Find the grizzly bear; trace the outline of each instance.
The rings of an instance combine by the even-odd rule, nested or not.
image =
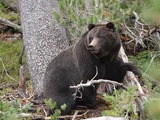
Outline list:
[[[122,80],[126,71],[130,66],[135,70],[136,67],[132,67],[132,65],[123,63],[123,61],[118,59],[118,53],[120,49],[121,44],[120,39],[118,35],[115,31],[114,24],[110,22],[104,25],[97,25],[91,24],[88,26],[89,30],[82,35],[78,41],[67,49],[62,52],[53,59],[48,65],[46,69],[44,80],[44,97],[48,99],[49,98],[56,102],[58,107],[65,103],[67,106],[66,110],[61,113],[63,115],[68,114],[75,105],[85,105],[93,108],[96,104],[96,91],[98,86],[97,84],[92,86],[82,88],[77,94],[75,89],[70,89],[70,86],[76,85],[82,82],[85,83],[90,80],[95,76],[97,67],[98,71],[98,75],[94,78],[95,80],[100,79],[106,78],[110,77],[113,78],[117,72],[119,76],[115,77],[116,82]],[[120,67],[124,67],[122,72],[120,71]],[[118,65],[119,69],[116,69]]]

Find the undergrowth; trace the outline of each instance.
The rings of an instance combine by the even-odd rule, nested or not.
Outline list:
[[[30,110],[32,106],[32,104],[27,104],[22,107],[21,107],[19,103],[21,102],[17,99],[16,100],[9,102],[0,101],[0,120],[21,120],[25,118],[21,118],[21,115],[19,115],[23,112],[28,112],[28,110]],[[27,120],[31,119],[32,118],[27,118]]]
[[[0,40],[0,69],[0,87],[4,90],[0,91],[0,95],[4,92],[11,92],[12,90],[12,88],[3,89],[3,87],[1,85],[9,84],[9,83],[13,85],[13,86],[17,84],[18,84],[19,76],[19,69],[21,65],[18,62],[19,57],[22,46],[22,41],[18,40],[20,41],[10,42],[3,42]]]
[[[115,90],[113,95],[110,95],[110,96],[106,94],[103,95],[105,100],[110,103],[110,108],[108,110],[102,111],[102,115],[105,116],[111,116],[122,117],[129,116],[133,119],[138,119],[138,115],[137,112],[134,111],[135,107],[134,109],[135,101],[134,103],[136,96],[135,98],[135,94],[136,88],[130,87],[129,87],[127,91],[124,90],[120,92],[119,90]]]
[[[60,108],[58,108],[56,102],[54,102],[50,99],[45,99],[45,101],[44,101],[46,106],[50,107],[48,108],[52,110],[54,109],[54,112],[51,116],[51,120],[57,120],[59,116],[60,116],[62,111],[65,111],[66,107],[67,107],[66,104],[61,105]]]
[[[144,79],[144,80],[155,81],[159,83],[160,83],[160,68],[159,70],[160,66],[160,51],[144,51],[140,52],[137,56],[129,56],[130,61],[137,65],[140,69],[142,73],[142,75]]]
[[[144,101],[144,108],[146,119],[147,120],[158,120],[160,117],[160,101],[159,103],[160,99],[160,68],[160,51],[144,51],[140,53],[135,57],[131,56],[129,57],[132,62],[137,64],[140,68],[142,73],[144,85],[147,89],[149,93],[148,94],[148,99],[145,103]]]
[[[13,22],[19,24],[19,20],[20,22],[19,18],[19,14],[15,13],[17,12],[11,11],[5,8],[1,2],[0,3],[0,18],[3,18]]]

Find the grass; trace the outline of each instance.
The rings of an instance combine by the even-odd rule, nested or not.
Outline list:
[[[17,12],[11,11],[9,10],[4,7],[0,1],[0,18],[3,18],[13,22],[17,24],[19,24],[19,20],[20,22],[19,18],[19,14],[15,13]]]
[[[1,50],[0,55],[0,83],[3,84],[8,83],[6,84],[12,83],[10,84],[16,85],[18,84],[19,76],[19,69],[21,65],[17,63],[19,62],[18,61],[20,53],[22,46],[22,41],[19,40],[14,42],[4,42],[0,40],[0,52]],[[10,88],[5,89],[6,91],[7,92],[11,92]],[[9,73],[9,77],[4,70],[4,66],[5,66],[5,70],[6,68],[8,75]],[[12,77],[13,79],[9,78]],[[2,90],[1,92],[3,92]]]
[[[22,42],[23,41],[19,40],[13,42],[7,41],[2,40],[1,37],[2,36],[6,34],[2,32],[0,32],[0,82],[1,84],[5,82],[10,83],[17,83],[19,78],[19,72],[20,64],[19,66],[18,62],[20,51],[22,47]],[[1,2],[0,3],[0,18],[3,18],[11,21],[18,24],[19,20],[19,14],[15,13],[15,12],[5,8]],[[4,65],[5,67],[7,72],[11,77],[15,79],[15,80],[10,79],[6,73],[5,71],[4,73]]]

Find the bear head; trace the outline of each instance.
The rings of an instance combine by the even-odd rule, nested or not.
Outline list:
[[[107,59],[106,58],[110,61],[112,61],[116,56],[117,58],[120,49],[121,43],[120,44],[120,39],[118,35],[115,31],[115,28],[113,23],[110,22],[106,24],[89,24],[88,27],[89,30],[87,36],[87,47],[90,52],[90,53],[94,55],[100,59],[105,59],[103,58]]]

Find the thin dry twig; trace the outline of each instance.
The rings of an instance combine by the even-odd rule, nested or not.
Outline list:
[[[149,64],[147,68],[143,74],[146,74],[148,71],[155,58],[156,57],[156,53],[151,59]]]
[[[0,58],[2,65],[3,69],[8,77],[12,80],[17,81],[9,75],[3,62],[2,58]]]
[[[147,41],[151,43],[156,44],[154,47],[156,48],[158,46],[159,49],[160,47],[160,36],[159,38],[160,34],[159,36],[160,32],[160,26],[155,26],[151,28],[151,25],[146,25],[141,17],[134,11],[133,10],[133,14],[135,17],[134,27],[128,27],[126,23],[122,23],[121,25],[125,30],[126,33],[127,31],[127,35],[132,39],[129,41],[125,43],[129,43],[135,41],[135,44],[134,49],[136,48],[138,44],[142,46],[143,48],[147,48],[149,49],[148,45],[149,47],[149,45],[144,43],[144,41]],[[154,34],[155,33],[157,34]]]
[[[42,106],[42,109],[45,115],[45,117],[47,117],[47,113],[45,109],[44,110],[44,106]]]
[[[70,88],[79,89],[83,87],[87,87],[92,85],[95,84],[102,83],[106,83],[111,84],[115,86],[119,86],[125,89],[127,89],[127,87],[121,83],[111,80],[103,79],[99,79],[97,80],[93,80],[89,81],[86,83],[81,83],[77,85],[73,86],[70,86]]]
[[[72,120],[76,120],[76,118],[78,114],[78,110],[76,110],[73,116]]]
[[[145,120],[144,109],[142,101],[138,98],[140,97],[136,97],[135,101],[138,108],[139,108],[140,116],[142,119],[143,120]]]
[[[23,98],[22,101],[28,101],[35,96],[36,92],[35,91],[27,98]]]
[[[57,118],[64,119],[68,119],[73,118],[74,115],[66,115],[64,116],[60,116]],[[87,111],[84,113],[80,115],[76,115],[76,118],[84,118],[89,111],[90,110]],[[50,117],[44,117],[45,120],[50,120],[52,118]]]
[[[75,100],[77,98],[82,98],[82,94],[80,90],[80,88],[82,88],[84,87],[80,87],[78,88],[77,88],[75,93],[73,95]],[[94,76],[89,82],[91,82],[95,79],[98,74],[98,70],[97,66],[95,66],[96,68],[96,74]],[[83,80],[79,83],[82,84],[83,84]],[[77,93],[81,94],[79,95],[81,96],[77,96]],[[93,85],[92,83],[93,87],[95,86]],[[69,87],[72,88],[72,86]]]
[[[34,116],[32,114],[28,113],[20,113],[19,112],[18,117],[23,118],[30,118],[28,117],[34,118]],[[7,113],[5,112],[0,111],[0,115],[3,115]]]

